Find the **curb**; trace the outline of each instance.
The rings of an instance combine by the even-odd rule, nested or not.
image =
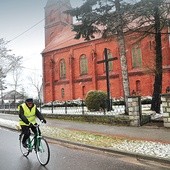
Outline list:
[[[162,163],[170,164],[170,160],[165,158],[161,158],[152,156],[148,156],[148,155],[141,154],[130,152],[125,152],[117,150],[110,149],[104,148],[99,147],[85,144],[73,142],[61,139],[54,138],[48,137],[44,135],[45,138],[49,139],[54,140],[61,143],[61,146],[64,142],[64,144],[71,145],[79,147],[81,147],[94,150],[103,152],[112,153],[123,155],[129,156],[137,159],[142,159],[147,160],[154,161]],[[14,131],[19,131],[19,130],[14,128],[1,125],[0,126],[1,127]]]

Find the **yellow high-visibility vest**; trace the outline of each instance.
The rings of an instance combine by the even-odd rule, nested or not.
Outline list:
[[[30,123],[35,124],[36,122],[36,113],[35,115],[36,111],[36,105],[34,104],[33,108],[30,110],[26,104],[24,102],[22,105],[21,103],[22,109],[23,107],[25,117],[27,118]],[[29,126],[29,125],[25,123],[20,119],[19,122],[20,125],[24,125]]]

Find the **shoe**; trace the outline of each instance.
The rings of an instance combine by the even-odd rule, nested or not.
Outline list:
[[[28,145],[25,143],[23,143],[23,146],[24,148],[28,148]]]

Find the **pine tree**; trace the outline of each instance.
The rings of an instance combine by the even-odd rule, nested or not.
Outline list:
[[[72,16],[76,16],[76,20],[81,21],[81,23],[73,25],[73,30],[78,34],[74,37],[78,39],[82,37],[86,40],[89,40],[95,38],[95,33],[99,33],[102,34],[102,37],[105,38],[111,37],[117,35],[118,44],[119,44],[122,75],[124,94],[126,109],[125,113],[127,114],[128,112],[127,103],[127,99],[130,94],[129,85],[128,72],[127,67],[126,50],[124,37],[124,33],[123,29],[127,22],[126,17],[124,17],[126,14],[126,8],[128,4],[124,2],[120,3],[120,0],[106,0],[108,1],[100,0],[86,0],[83,5],[78,8],[76,8],[68,11],[66,12],[72,15]]]
[[[72,16],[76,16],[77,20],[82,22],[78,24],[73,25],[73,30],[77,33],[75,38],[79,39],[82,36],[85,40],[89,40],[95,38],[95,33],[101,33],[103,38],[111,37],[117,35],[117,39],[119,44],[120,50],[120,54],[122,73],[123,84],[124,94],[126,106],[127,106],[127,98],[129,95],[129,85],[127,65],[126,57],[125,44],[124,38],[125,32],[134,32],[141,33],[141,39],[149,35],[154,35],[156,44],[155,49],[155,54],[156,56],[154,73],[155,77],[154,86],[151,109],[159,113],[160,111],[160,95],[162,91],[162,45],[161,40],[162,30],[165,26],[170,25],[170,21],[168,17],[170,10],[170,3],[167,2],[170,0],[142,0],[138,1],[133,0],[129,1],[125,0],[86,0],[83,5],[78,8],[75,8],[67,12],[71,14]]]

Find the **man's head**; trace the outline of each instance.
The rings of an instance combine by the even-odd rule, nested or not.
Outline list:
[[[28,98],[25,100],[25,104],[26,103],[28,107],[32,107],[33,105],[33,99],[32,98]]]

